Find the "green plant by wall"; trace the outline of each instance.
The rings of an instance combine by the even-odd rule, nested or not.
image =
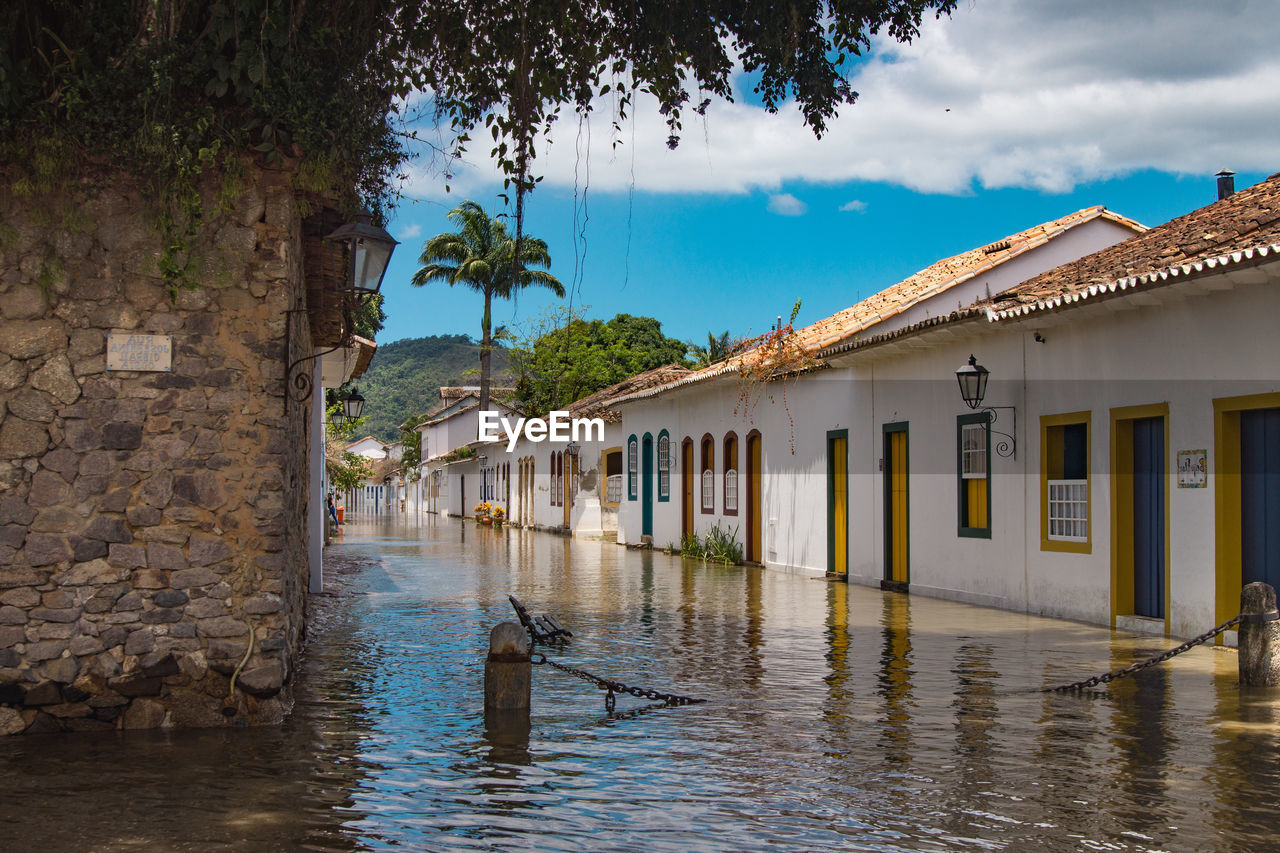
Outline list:
[[[696,534],[687,534],[682,537],[680,549],[682,555],[707,562],[717,562],[725,565],[742,564],[744,557],[743,550],[737,539],[738,530],[736,526],[731,530],[716,523],[701,538]]]

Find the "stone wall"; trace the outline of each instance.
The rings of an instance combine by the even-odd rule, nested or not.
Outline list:
[[[85,180],[51,198],[0,197],[0,733],[278,722],[290,707],[289,682],[305,619],[306,562],[307,406],[284,402],[285,313],[303,299],[301,226],[288,171],[251,171],[234,209],[205,231],[197,248],[198,286],[172,295],[157,270],[161,242],[136,191],[124,180]],[[172,372],[108,371],[105,346],[109,333],[169,334],[173,347]],[[296,314],[291,353],[310,351],[306,313]],[[228,700],[231,678],[241,663],[235,699]]]

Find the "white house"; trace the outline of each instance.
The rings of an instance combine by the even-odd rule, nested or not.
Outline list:
[[[938,262],[891,287],[785,337],[775,336],[758,348],[662,386],[645,389],[618,399],[629,444],[637,447],[637,463],[628,470],[628,499],[622,508],[619,541],[678,547],[686,535],[704,536],[713,525],[736,535],[747,559],[773,568],[818,573],[843,570],[830,559],[840,557],[827,541],[827,431],[848,429],[857,419],[849,370],[832,370],[813,356],[820,348],[847,337],[883,332],[941,317],[1043,271],[1139,233],[1143,226],[1101,207],[1091,207]],[[787,378],[772,381],[778,344],[792,363],[781,367]],[[663,461],[655,452],[664,441],[678,448]]]
[[[1118,230],[1089,229],[1104,245],[1056,267],[1033,264],[1038,249],[1064,248],[1061,238],[1103,218],[1085,211],[1042,227],[1037,248],[1018,251],[1028,232],[935,265],[907,281],[796,334],[808,361],[791,374],[743,383],[752,363],[745,358],[618,401],[628,436],[679,436],[678,486],[663,493],[661,468],[637,467],[641,485],[623,505],[620,541],[665,543],[717,523],[742,525],[748,555],[772,567],[833,575],[898,590],[1177,636],[1196,634],[1237,612],[1242,582],[1280,582],[1280,344],[1273,327],[1280,313],[1280,175],[1147,232],[1117,216],[1108,219]],[[990,373],[983,401],[972,409],[962,400],[956,370],[980,366]]]

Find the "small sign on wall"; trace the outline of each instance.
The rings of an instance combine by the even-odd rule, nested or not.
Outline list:
[[[1179,451],[1177,456],[1178,474],[1178,488],[1206,488],[1207,476],[1207,451],[1203,449]]]
[[[172,337],[168,335],[151,335],[109,334],[107,342],[107,370],[157,371],[167,372],[172,370]]]

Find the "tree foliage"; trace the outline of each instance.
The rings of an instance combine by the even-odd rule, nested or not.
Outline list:
[[[877,34],[910,41],[926,13],[949,14],[957,0],[666,0],[644,3],[631,0],[247,0],[12,0],[0,22],[0,130],[8,163],[27,163],[46,179],[83,154],[189,190],[192,176],[248,150],[266,159],[298,155],[329,189],[352,189],[367,202],[377,204],[394,194],[395,174],[407,155],[395,117],[416,94],[427,93],[434,116],[455,134],[439,147],[457,152],[483,126],[505,174],[517,184],[517,222],[523,193],[536,182],[530,175],[535,140],[565,108],[588,111],[599,98],[612,98],[616,122],[625,121],[637,92],[651,93],[667,121],[670,145],[677,142],[685,110],[704,111],[711,96],[730,97],[735,61],[747,72],[764,107],[774,111],[792,99],[813,131],[821,135],[839,107],[856,99],[843,74],[846,60],[864,52]]]
[[[559,308],[548,312],[532,324],[532,328],[510,351],[512,368],[516,376],[516,400],[527,415],[541,415],[552,410],[562,409],[572,402],[636,374],[672,363],[684,364],[688,344],[662,335],[660,322],[653,318],[619,314],[607,322],[585,319],[585,309]]]
[[[418,261],[424,265],[412,275],[411,284],[418,287],[434,282],[444,282],[452,286],[461,284],[483,295],[482,334],[480,348],[480,382],[479,403],[482,410],[489,409],[492,340],[491,303],[494,298],[511,299],[521,290],[535,285],[548,289],[561,298],[565,293],[563,286],[551,273],[537,267],[550,267],[551,259],[545,241],[525,235],[515,238],[510,236],[502,219],[488,216],[480,205],[467,199],[447,215],[457,226],[458,232],[439,234],[426,242]]]
[[[365,399],[365,431],[382,441],[389,442],[400,438],[400,426],[411,416],[424,413],[438,405],[440,386],[475,384],[474,373],[480,350],[469,335],[442,335],[406,339],[380,344],[368,369],[359,380],[361,392]],[[509,384],[507,349],[495,346],[491,354],[494,384]]]

